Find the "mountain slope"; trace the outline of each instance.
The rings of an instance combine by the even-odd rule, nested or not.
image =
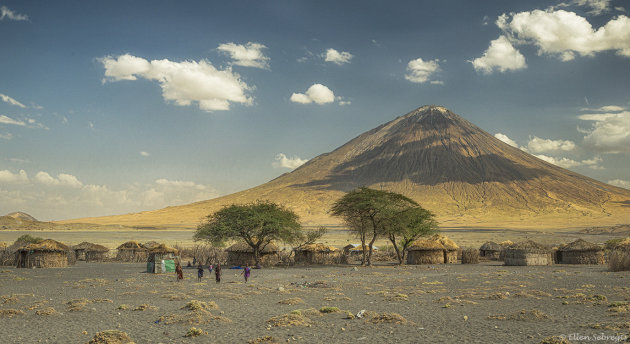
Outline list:
[[[504,143],[447,109],[439,106],[424,106],[360,135],[332,152],[320,155],[293,171],[252,189],[206,201],[134,214],[97,218],[73,220],[68,222],[154,226],[173,225],[195,226],[207,215],[227,204],[249,202],[259,199],[265,199],[284,204],[298,213],[305,223],[322,224],[339,222],[327,214],[331,204],[349,190],[363,185],[402,193],[435,212],[443,225],[454,226],[474,225],[478,226],[559,227],[624,223],[630,222],[630,191],[606,184],[550,164]]]

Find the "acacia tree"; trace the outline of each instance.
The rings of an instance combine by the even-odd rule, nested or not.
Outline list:
[[[373,251],[373,244],[379,236],[385,236],[393,243],[399,262],[403,263],[404,251],[412,241],[421,235],[430,233],[435,227],[435,221],[430,225],[425,221],[427,217],[432,218],[432,214],[420,207],[418,203],[403,195],[392,192],[372,189],[365,187],[361,187],[348,193],[334,203],[331,209],[331,213],[342,218],[351,231],[357,235],[361,241],[363,255],[361,265],[371,265],[371,258]],[[401,237],[402,254],[397,241]],[[369,243],[365,245],[369,237]]]
[[[248,204],[233,204],[225,207],[207,217],[207,221],[198,226],[197,230],[193,237],[194,241],[204,241],[221,246],[228,240],[235,239],[241,239],[252,248],[256,265],[260,264],[260,252],[271,242],[277,240],[287,242],[291,242],[303,236],[302,229],[298,216],[292,211],[282,206],[269,201],[258,201]]]

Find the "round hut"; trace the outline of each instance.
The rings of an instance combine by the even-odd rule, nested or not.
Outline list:
[[[522,242],[516,243],[505,248],[503,252],[503,257],[504,265],[515,266],[546,265],[553,265],[553,256],[551,248],[545,245],[529,240]]]
[[[295,263],[312,264],[334,264],[339,251],[336,247],[331,246],[320,243],[312,243],[314,244],[305,245],[295,250]]]
[[[147,272],[152,273],[159,273],[174,272],[176,263],[179,259],[178,255],[179,253],[177,249],[169,247],[164,244],[160,244],[156,245],[153,245],[151,249],[148,251],[147,268]]]
[[[246,242],[238,242],[226,249],[227,255],[227,264],[230,266],[245,266],[243,265],[253,266],[256,264],[253,250]],[[260,254],[259,260],[261,265],[268,266],[277,264],[280,260],[278,256],[278,246],[273,243],[269,243],[259,252]]]
[[[446,236],[438,234],[434,234],[429,240],[437,241],[444,246],[444,263],[448,264],[452,264],[457,263],[458,256],[458,252],[460,249],[458,245]]]
[[[498,260],[500,259],[501,251],[503,250],[503,246],[497,243],[492,241],[489,241],[485,243],[480,247],[480,256],[492,260]]]
[[[35,267],[39,268],[60,267],[64,267],[68,266],[68,255],[69,247],[57,241],[51,239],[47,239],[36,243],[28,244],[18,249],[15,253],[15,264],[16,268],[31,268]]]
[[[118,253],[117,251],[116,260],[124,262],[139,262],[146,261],[148,256],[148,252],[146,248],[142,247],[137,241],[129,241],[124,243],[117,247]]]
[[[407,259],[406,263],[409,265],[430,264],[443,264],[445,261],[445,247],[440,242],[432,240],[423,239],[414,241],[407,249]]]
[[[561,245],[556,252],[556,261],[560,264],[605,264],[606,262],[604,251],[602,246],[580,239],[578,239],[568,244]]]
[[[92,243],[87,242],[83,242],[72,247],[77,261],[81,260],[86,262],[93,261],[101,261],[105,260],[105,256],[109,250],[107,247],[100,245]]]

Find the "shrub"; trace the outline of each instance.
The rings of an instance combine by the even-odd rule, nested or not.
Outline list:
[[[608,266],[610,271],[630,271],[630,250],[614,250],[609,253],[608,262]]]
[[[472,248],[466,248],[462,250],[462,255],[461,260],[462,264],[478,264],[479,262],[479,258],[480,254],[478,249]]]

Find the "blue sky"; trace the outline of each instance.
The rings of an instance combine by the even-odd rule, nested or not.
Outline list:
[[[602,181],[630,189],[630,20],[625,1],[603,0],[527,1],[208,1],[0,1],[0,34],[3,38],[0,53],[0,214],[23,210],[42,220],[49,220],[128,213],[212,198],[262,184],[318,155],[332,150],[359,134],[428,103],[445,106],[499,138],[551,162]]]

